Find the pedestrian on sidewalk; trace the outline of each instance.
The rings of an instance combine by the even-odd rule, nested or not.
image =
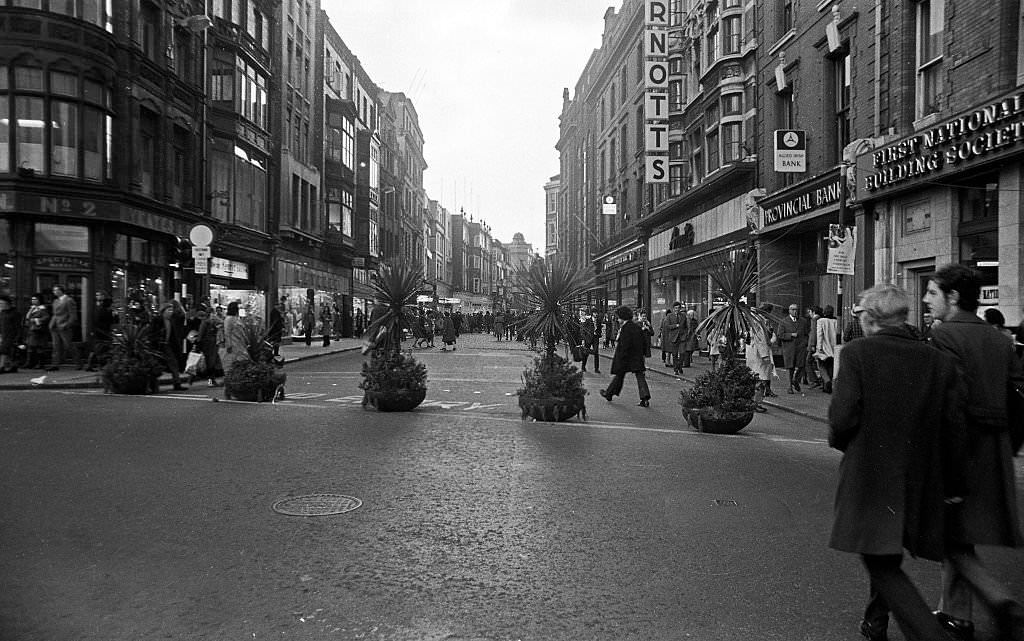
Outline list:
[[[817,323],[822,318],[823,310],[820,306],[815,305],[807,308],[806,313],[808,320],[808,339],[804,371],[801,374],[801,383],[807,384],[811,387],[823,387],[823,378],[820,372],[819,363],[816,357],[817,349]]]
[[[448,347],[450,344],[452,352],[456,350],[457,335],[454,324],[454,321],[451,313],[446,311],[442,319],[442,340],[444,344],[440,351],[448,351]]]
[[[667,308],[659,326],[659,340],[663,365],[667,367],[672,367],[673,355],[674,351],[672,341],[670,340],[671,330],[668,328],[671,321],[673,311],[671,308]]]
[[[316,322],[316,316],[314,310],[313,302],[309,301],[306,306],[306,308],[302,318],[303,332],[305,339],[306,346],[310,347],[312,343],[312,335],[314,331]]]
[[[818,365],[822,380],[822,391],[831,394],[833,387],[833,378],[836,344],[838,327],[834,312],[834,308],[830,305],[826,305],[821,316],[815,324],[815,351],[813,355]]]
[[[161,356],[166,370],[170,372],[174,389],[179,391],[185,389],[181,382],[181,372],[184,366],[185,314],[183,309],[177,301],[168,301],[162,304],[157,315],[152,319],[150,327],[150,339],[153,350]],[[153,386],[156,393],[157,382],[153,381]]]
[[[974,631],[973,601],[976,597],[993,612],[1002,639],[1024,641],[1024,608],[1003,583],[991,575],[976,553],[975,545],[1020,547],[1024,544],[1017,511],[1016,485],[1007,401],[1010,384],[1024,384],[1024,374],[1011,342],[996,329],[977,316],[982,277],[978,271],[959,264],[950,264],[939,268],[928,284],[923,301],[938,322],[932,328],[931,345],[954,357],[967,387],[966,413],[967,453],[966,494],[956,515],[959,526],[948,546],[943,564],[943,587],[937,618],[960,639],[971,639]],[[842,375],[846,373],[848,346],[843,351]]]
[[[18,372],[18,363],[16,357],[19,346],[21,342],[22,328],[21,315],[15,308],[11,297],[7,295],[0,295],[0,374]]]
[[[649,407],[651,395],[645,376],[646,365],[645,357],[650,355],[648,336],[639,325],[634,322],[632,309],[627,306],[621,306],[616,309],[616,315],[622,322],[615,342],[616,346],[611,365],[612,380],[607,388],[599,391],[600,395],[609,402],[622,391],[625,375],[631,371],[636,377],[641,407]]]
[[[692,366],[693,353],[698,350],[700,339],[698,335],[698,327],[700,323],[696,316],[696,310],[690,309],[685,312],[685,319],[679,347],[681,354],[681,367],[686,368]]]
[[[963,390],[954,359],[916,340],[904,327],[911,300],[905,291],[893,285],[881,285],[861,293],[861,321],[866,338],[847,346],[829,410],[829,445],[843,452],[835,504],[835,516],[829,546],[837,550],[860,554],[870,578],[869,598],[859,632],[870,641],[885,641],[890,609],[908,641],[936,641],[949,638],[910,579],[901,568],[904,548],[916,557],[940,561],[944,551],[947,505],[963,499],[965,489],[961,456],[964,451],[965,435],[960,417],[963,407]]]
[[[789,372],[789,384],[788,393],[793,394],[801,391],[798,368],[802,370],[805,364],[808,336],[808,320],[799,315],[799,305],[791,304],[788,309],[788,315],[782,318],[780,340],[782,344],[784,367]]]
[[[681,344],[685,331],[686,317],[680,302],[676,301],[672,307],[672,311],[666,316],[667,340],[669,349],[671,356],[671,365],[675,374],[680,376],[681,372],[681,359],[682,349]]]
[[[49,335],[48,328],[50,315],[47,306],[42,303],[42,297],[39,293],[31,297],[29,310],[26,314],[24,326],[24,337],[27,353],[25,369],[44,368],[44,352],[47,346]]]
[[[197,337],[194,350],[203,354],[204,365],[203,374],[206,378],[210,387],[218,386],[217,377],[224,375],[223,366],[219,354],[218,338],[219,322],[206,305],[200,304],[196,310],[196,316],[200,321],[197,331]]]
[[[757,376],[759,381],[755,390],[754,400],[756,404],[755,411],[760,412],[767,412],[767,408],[762,404],[772,377],[776,375],[772,357],[772,352],[767,339],[767,330],[757,322],[751,324],[750,330],[746,337],[745,356],[746,365]]]
[[[48,371],[58,371],[68,351],[72,352],[77,365],[81,368],[77,354],[74,354],[73,339],[74,329],[78,323],[78,310],[74,299],[67,295],[63,287],[59,284],[53,286],[52,291],[54,297],[49,324],[52,348],[52,360]]]
[[[581,368],[585,373],[588,359],[592,355],[593,357],[593,372],[600,375],[600,359],[599,350],[601,341],[600,334],[600,317],[596,309],[591,309],[589,313],[581,325],[581,336],[582,364]]]
[[[117,322],[117,317],[112,310],[113,302],[109,294],[101,291],[96,293],[96,308],[91,333],[91,349],[86,361],[86,371],[93,372],[107,363],[113,339],[113,327]]]
[[[221,360],[226,370],[230,370],[235,360],[247,357],[248,352],[244,334],[239,314],[240,305],[237,301],[233,301],[228,304],[225,318],[223,324],[223,342],[225,354]]]
[[[322,347],[328,347],[331,343],[331,334],[333,326],[332,313],[330,304],[326,303],[321,303],[321,310],[320,317],[322,336]]]

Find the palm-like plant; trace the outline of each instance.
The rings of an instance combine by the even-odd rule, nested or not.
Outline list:
[[[416,297],[424,280],[422,270],[401,264],[395,265],[383,262],[372,276],[371,286],[375,294],[374,318],[364,333],[374,342],[374,351],[393,356],[400,353],[404,330],[413,328],[416,318]]]
[[[517,269],[515,275],[529,305],[533,310],[523,322],[522,328],[525,335],[542,343],[545,354],[554,355],[559,340],[574,340],[579,331],[579,322],[573,311],[595,279],[588,269],[582,268],[556,255],[552,260],[537,260],[524,269]]]
[[[372,350],[369,363],[364,363],[362,367],[363,380],[359,387],[368,393],[364,398],[364,406],[369,403],[383,410],[387,403],[386,399],[379,399],[380,395],[396,394],[413,399],[400,401],[393,409],[410,410],[422,401],[426,391],[427,369],[410,355],[401,354],[401,346],[404,330],[413,328],[416,317],[416,297],[423,282],[421,270],[404,265],[394,265],[382,263],[374,275],[371,282],[376,300],[371,322],[364,335],[368,338]]]
[[[778,323],[777,317],[747,303],[747,298],[755,287],[768,288],[778,284],[785,277],[776,267],[776,261],[764,261],[759,264],[754,256],[717,263],[707,263],[702,267],[715,285],[715,292],[725,303],[718,306],[698,325],[697,332],[707,338],[709,343],[725,338],[722,353],[725,358],[730,358],[738,351],[740,338],[751,333],[752,328],[766,329]]]

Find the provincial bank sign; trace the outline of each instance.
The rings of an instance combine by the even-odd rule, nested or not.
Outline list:
[[[1024,93],[1017,93],[988,104],[928,129],[923,132],[858,156],[857,167],[856,200],[867,200],[976,165],[984,160],[997,160],[1024,149]]]

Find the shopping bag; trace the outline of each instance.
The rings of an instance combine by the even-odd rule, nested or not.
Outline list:
[[[203,354],[198,352],[189,352],[187,356],[185,371],[186,374],[193,375],[204,369],[204,361]]]

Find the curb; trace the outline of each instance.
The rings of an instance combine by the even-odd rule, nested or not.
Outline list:
[[[89,381],[34,384],[28,383],[0,384],[0,391],[48,390],[71,389],[93,389],[102,388],[102,383],[97,375],[96,380]],[[292,357],[285,360],[286,364],[359,350],[359,347],[347,347],[324,353],[315,353]],[[169,384],[173,381],[168,377],[162,377],[158,380],[158,384]]]

